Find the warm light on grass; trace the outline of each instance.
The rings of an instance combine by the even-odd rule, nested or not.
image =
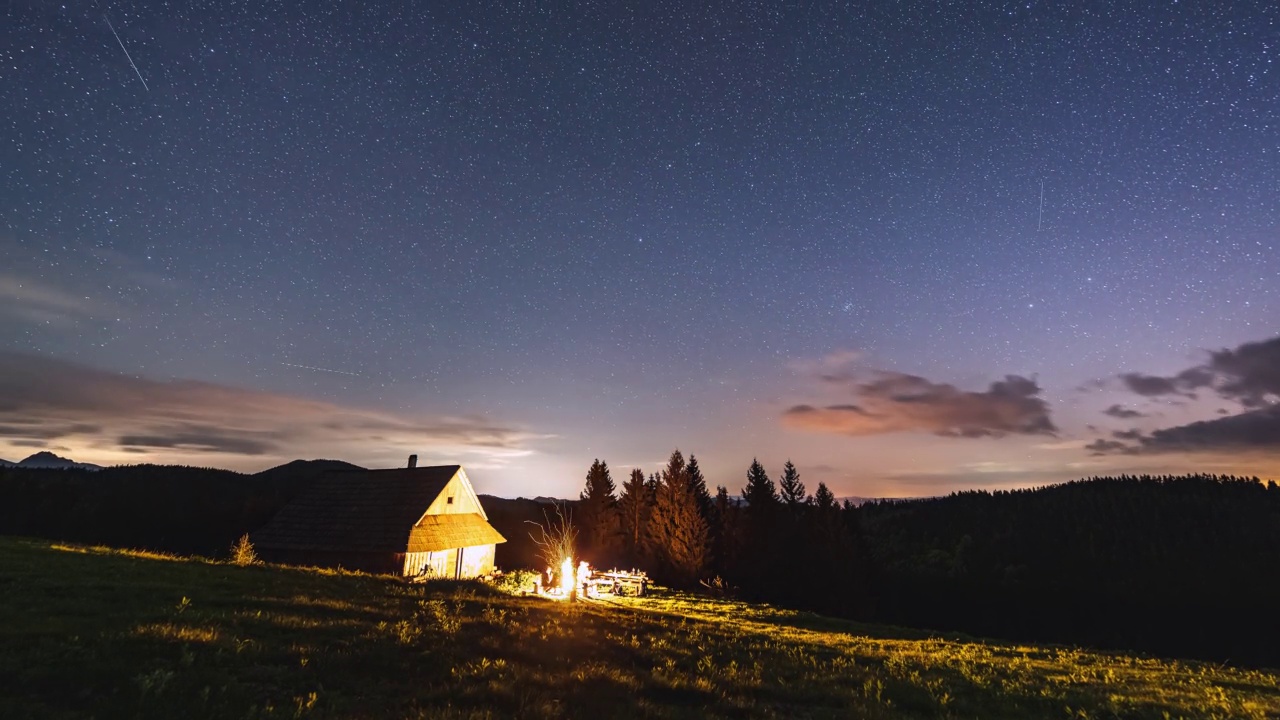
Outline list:
[[[0,592],[0,717],[69,716],[162,718],[179,717],[669,717],[1068,718],[1280,718],[1280,676],[1274,672],[1055,647],[1008,644],[855,623],[759,605],[666,592],[577,603],[513,596],[472,581],[445,581],[411,584],[391,578],[223,563],[158,562],[137,554],[87,552],[65,545],[0,539],[0,581],[23,592]]]
[[[165,622],[167,623],[152,623],[136,627],[133,634],[138,636],[170,641],[205,643],[215,643],[219,637],[218,629],[211,627],[195,627],[179,625]]]

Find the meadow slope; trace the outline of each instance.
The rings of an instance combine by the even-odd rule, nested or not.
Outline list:
[[[0,537],[0,718],[211,718],[589,717],[1152,718],[1260,718],[1280,716],[1280,673],[1094,652],[1062,647],[1019,646],[852,623],[761,606],[672,593],[616,601],[568,603],[508,596],[478,583],[409,584],[390,578],[268,566],[242,566]]]

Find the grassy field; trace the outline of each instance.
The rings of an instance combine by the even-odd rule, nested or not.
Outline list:
[[[665,592],[641,599],[570,603],[507,596],[476,583],[409,584],[388,578],[263,566],[246,567],[0,537],[0,718],[90,717],[109,718],[693,717],[1040,718],[1280,718],[1280,674],[1193,663],[1103,654],[1068,648],[1007,645],[857,624],[748,604]]]

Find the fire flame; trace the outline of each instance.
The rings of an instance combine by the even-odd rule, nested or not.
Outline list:
[[[570,595],[576,587],[575,572],[575,567],[572,559],[566,557],[561,565],[560,590],[566,597]]]

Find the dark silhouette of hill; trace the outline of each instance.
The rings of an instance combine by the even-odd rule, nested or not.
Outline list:
[[[285,464],[261,471],[252,476],[256,478],[269,481],[280,478],[302,478],[313,479],[322,474],[333,471],[362,470],[367,469],[344,461],[323,459],[309,460],[298,459]]]
[[[540,569],[546,564],[538,555],[539,550],[530,535],[535,529],[534,525],[544,524],[548,517],[554,517],[556,505],[564,505],[567,501],[541,497],[533,499],[520,498],[512,499],[486,495],[478,495],[491,524],[506,538],[507,542],[499,544],[496,549],[495,563],[498,567],[507,569],[518,568]]]
[[[90,463],[80,463],[68,458],[62,457],[48,451],[40,451],[16,463],[12,463],[5,461],[0,461],[0,466],[12,466],[26,468],[64,469],[100,470],[102,466]]]
[[[0,533],[221,557],[239,536],[258,528],[322,473],[336,469],[353,469],[357,466],[330,460],[296,461],[251,475],[220,469],[149,465],[117,466],[100,470],[0,467]]]
[[[1069,642],[1246,663],[1280,665],[1280,615],[1280,487],[1251,478],[1194,475],[1099,478],[1028,490],[959,493],[936,499],[863,504],[856,512],[875,574],[867,579],[876,592],[879,621],[1037,642]]]

